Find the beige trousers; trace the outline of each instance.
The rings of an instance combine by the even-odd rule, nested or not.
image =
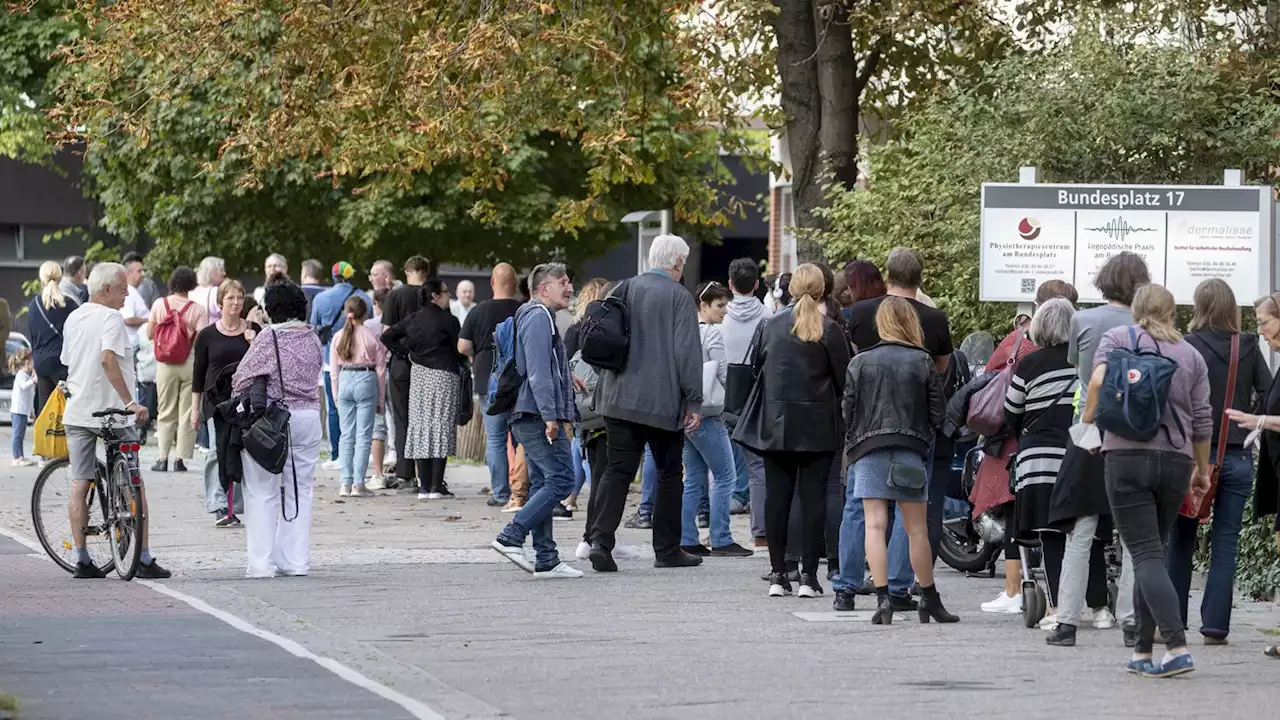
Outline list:
[[[188,460],[192,458],[197,431],[190,426],[190,419],[192,398],[193,354],[190,354],[183,365],[157,363],[157,389],[158,401],[157,434],[161,459],[168,460],[172,448],[176,459]]]

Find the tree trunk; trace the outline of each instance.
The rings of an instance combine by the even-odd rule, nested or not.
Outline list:
[[[821,95],[818,77],[817,41],[813,0],[772,0],[778,11],[773,20],[778,46],[777,62],[781,88],[781,105],[786,118],[786,139],[791,161],[792,190],[795,222],[799,228],[816,228],[820,220],[812,212],[824,202],[821,181]],[[802,261],[808,260],[812,251],[803,240],[797,250]]]

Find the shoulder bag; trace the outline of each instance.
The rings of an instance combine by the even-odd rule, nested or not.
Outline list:
[[[982,388],[971,396],[966,425],[970,430],[979,435],[990,437],[999,432],[1005,423],[1005,400],[1014,374],[1020,348],[1027,334],[1023,333],[1019,337],[1004,368],[1000,370],[999,374]]]
[[[756,377],[755,361],[765,322],[761,320],[757,326],[742,363],[728,363],[724,395],[724,413],[733,416],[740,416],[744,410]]]
[[[1190,488],[1180,509],[1180,515],[1205,521],[1209,518],[1217,488],[1227,446],[1230,424],[1225,412],[1231,409],[1238,374],[1240,333],[1233,333],[1231,339],[1231,346],[1227,380],[1224,397],[1224,412],[1219,425],[1219,434],[1214,464],[1210,466],[1210,484],[1203,496],[1197,497]]]
[[[270,401],[242,434],[242,445],[256,463],[273,475],[280,475],[281,513],[285,522],[291,522],[298,517],[298,483],[295,462],[290,450],[290,413],[283,399],[285,384],[279,347],[280,334],[272,329],[271,334],[274,345],[282,396],[279,402]],[[286,514],[286,494],[283,472],[287,460],[292,468],[295,497],[295,515],[290,519]]]

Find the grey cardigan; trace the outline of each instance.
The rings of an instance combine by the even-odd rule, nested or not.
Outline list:
[[[694,349],[701,347],[696,306],[692,294],[662,271],[649,271],[626,281],[616,292],[627,305],[630,333],[629,351],[625,368],[622,372],[602,371],[597,392],[597,410],[607,418],[627,421],[670,431],[680,431],[686,411],[701,412],[702,392],[702,353]]]

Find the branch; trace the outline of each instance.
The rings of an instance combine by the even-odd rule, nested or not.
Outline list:
[[[855,79],[855,97],[859,97],[876,69],[880,58],[880,51],[881,43],[878,41],[864,61],[862,70],[858,74]]]

